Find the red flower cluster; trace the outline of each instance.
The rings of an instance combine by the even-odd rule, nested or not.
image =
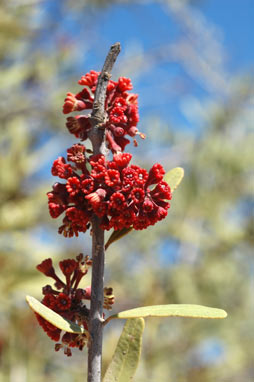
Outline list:
[[[127,135],[134,137],[138,134],[144,139],[144,134],[140,134],[137,128],[137,124],[139,120],[137,99],[138,95],[134,94],[130,94],[127,92],[133,88],[129,78],[120,77],[117,83],[111,80],[108,82],[105,104],[105,108],[107,115],[107,119],[104,126],[106,130],[105,133],[106,139],[109,149],[113,152],[118,152],[123,151],[126,145],[131,142],[124,136]],[[63,106],[63,113],[67,114],[74,111],[81,111],[93,108],[94,94],[96,89],[99,73],[94,71],[90,71],[77,82],[84,87],[82,91],[76,94],[68,93]],[[70,133],[74,134],[79,139],[84,140],[88,137],[87,133],[91,127],[89,115],[79,115],[74,117],[68,117],[66,125]],[[137,144],[134,138],[134,144]]]
[[[57,351],[64,347],[64,353],[68,356],[72,355],[70,348],[76,347],[81,351],[88,341],[88,332],[89,310],[84,303],[84,300],[90,300],[91,296],[91,286],[84,289],[78,288],[80,282],[83,276],[87,274],[88,270],[92,263],[88,256],[84,256],[81,254],[74,259],[68,259],[59,262],[59,266],[65,278],[65,283],[56,275],[55,270],[52,264],[52,259],[48,258],[41,263],[36,268],[45,275],[55,280],[55,290],[50,285],[46,285],[42,290],[44,297],[41,302],[49,308],[65,318],[70,320],[83,327],[87,332],[80,334],[66,332],[62,335],[61,342],[56,344],[54,349]],[[38,322],[43,329],[52,340],[59,341],[61,334],[61,330],[36,313],[35,314]],[[104,308],[111,311],[114,301],[114,297],[112,288],[104,287]]]
[[[124,228],[132,227],[137,230],[145,229],[166,217],[171,197],[170,187],[162,180],[165,172],[162,166],[158,163],[153,165],[149,172],[135,165],[129,165],[132,155],[128,153],[119,153],[114,155],[112,161],[107,161],[103,155],[90,156],[90,158],[86,158],[84,145],[76,144],[67,150],[68,158],[72,165],[66,163],[65,159],[61,157],[54,161],[51,174],[67,180],[67,184],[55,183],[52,191],[48,193],[49,210],[52,217],[56,218],[65,211],[65,216],[58,232],[70,237],[74,235],[78,236],[78,232],[84,232],[88,229],[91,218],[94,213],[101,218],[101,228],[107,230],[113,228],[117,230]]]
[[[88,270],[92,263],[88,256],[84,256],[80,253],[75,259],[68,259],[59,262],[59,266],[65,278],[65,283],[56,275],[51,258],[46,259],[40,264],[36,268],[45,275],[55,280],[55,290],[49,284],[42,288],[42,292],[44,296],[41,302],[46,306],[63,317],[71,321],[84,328],[87,332],[80,334],[66,332],[62,335],[61,342],[55,345],[55,350],[58,351],[64,347],[64,353],[68,356],[72,356],[71,349],[75,347],[81,349],[87,344],[89,336],[88,332],[89,310],[84,303],[84,300],[91,300],[91,286],[84,289],[78,288],[80,282],[83,276],[87,274]],[[59,341],[61,334],[61,330],[36,313],[35,314],[38,322],[43,329],[52,340]],[[114,300],[113,289],[110,287],[104,287],[104,303],[103,308],[111,311]]]
[[[89,310],[84,303],[84,300],[90,300],[91,294],[91,288],[89,287],[84,289],[78,288],[78,286],[83,276],[87,274],[88,268],[92,265],[92,261],[87,256],[85,257],[81,254],[74,259],[68,259],[59,262],[59,266],[65,278],[65,283],[56,275],[55,270],[52,264],[52,259],[48,258],[38,265],[37,269],[45,275],[54,279],[56,289],[53,289],[50,285],[46,285],[42,290],[44,296],[42,303],[52,310],[56,312],[63,317],[74,322],[88,330]],[[71,347],[78,347],[81,351],[87,343],[88,339],[88,332],[82,334],[68,333],[66,332],[62,335],[61,342],[55,345],[55,350],[57,351],[63,348],[66,355],[71,356]],[[38,314],[35,313],[37,319],[40,325],[50,338],[55,341],[59,341],[61,333],[61,330],[50,323]]]

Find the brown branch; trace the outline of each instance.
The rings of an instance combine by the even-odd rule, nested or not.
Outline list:
[[[105,129],[99,129],[105,120],[105,104],[107,85],[110,78],[112,69],[117,57],[120,52],[120,43],[116,43],[111,46],[110,50],[107,56],[103,67],[98,79],[93,106],[93,108],[90,119],[93,127],[89,133],[89,138],[92,142],[94,154],[101,153],[105,155],[108,151],[105,149],[104,138]]]
[[[92,219],[92,258],[93,260],[92,273],[91,297],[89,327],[90,339],[88,353],[88,382],[101,382],[101,377],[102,347],[103,325],[103,307],[104,297],[103,293],[104,271],[105,252],[104,243],[104,232],[100,227],[100,218],[94,215]],[[117,57],[120,52],[120,42],[112,45],[106,59],[97,83],[93,108],[91,115],[92,128],[89,133],[89,139],[91,140],[94,154],[107,154],[105,143],[105,131],[101,128],[105,118],[105,102],[107,85],[110,78],[112,69]]]

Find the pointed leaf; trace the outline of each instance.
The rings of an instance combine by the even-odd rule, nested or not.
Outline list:
[[[131,232],[133,228],[131,227],[127,228],[124,228],[120,230],[116,230],[112,233],[107,242],[105,246],[105,250],[114,242],[118,240],[129,233],[130,232]]]
[[[171,192],[173,192],[178,186],[181,182],[183,178],[184,174],[184,169],[180,167],[176,167],[165,174],[164,179],[165,182],[167,182],[171,189]]]
[[[114,354],[103,379],[103,382],[127,382],[132,381],[134,375],[139,362],[141,352],[142,340],[142,336],[144,329],[145,324],[143,318],[136,318],[127,320],[119,340]]]
[[[106,323],[112,319],[121,319],[143,317],[179,317],[202,318],[223,318],[227,317],[227,313],[223,310],[199,305],[183,304],[171,304],[167,305],[158,305],[141,307],[128,310],[120,312],[107,318]]]
[[[69,320],[64,318],[38,301],[38,300],[33,297],[29,296],[26,296],[26,300],[32,310],[37,313],[46,320],[56,327],[64,331],[71,333],[85,333],[88,331],[73,322]]]

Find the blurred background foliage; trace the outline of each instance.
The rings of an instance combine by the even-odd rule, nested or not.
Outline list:
[[[219,28],[209,21],[209,1],[98,1],[0,0],[0,11],[1,111],[0,158],[0,269],[1,273],[0,318],[0,382],[84,381],[86,369],[85,353],[76,352],[71,359],[54,352],[53,344],[37,325],[23,297],[28,293],[40,299],[41,287],[49,282],[35,271],[35,267],[43,258],[52,257],[56,263],[63,257],[72,257],[81,252],[90,253],[90,236],[86,234],[77,239],[66,239],[57,235],[58,222],[49,218],[45,194],[56,180],[50,175],[51,162],[75,141],[65,131],[61,108],[66,91],[78,91],[77,79],[91,69],[100,70],[109,46],[116,41],[121,41],[124,49],[114,70],[114,76],[132,76],[134,87],[140,98],[140,130],[148,135],[138,149],[131,148],[135,161],[147,167],[158,160],[168,170],[176,166],[185,167],[185,179],[174,195],[168,218],[149,230],[132,233],[110,247],[107,254],[106,285],[113,286],[116,297],[115,311],[148,304],[187,303],[202,304],[225,309],[230,316],[224,321],[207,321],[187,319],[147,319],[143,346],[142,361],[135,378],[136,382],[173,382],[254,381],[254,297],[254,263],[253,259],[254,229],[253,175],[254,119],[253,105],[254,85],[252,68],[236,56],[231,62]],[[106,328],[104,344],[104,369],[112,355],[123,324],[113,322]],[[238,28],[239,41],[243,41],[253,4],[247,0],[236,12],[242,30]],[[226,11],[227,5],[215,0],[215,14]]]

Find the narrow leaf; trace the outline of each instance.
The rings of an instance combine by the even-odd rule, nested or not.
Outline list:
[[[171,192],[173,192],[178,186],[181,182],[183,178],[184,174],[184,169],[180,167],[176,167],[165,174],[164,179],[165,182],[167,182],[171,189]]]
[[[38,301],[38,300],[33,297],[29,296],[26,296],[26,300],[32,310],[56,327],[64,331],[71,333],[86,333],[87,331],[83,328],[73,322],[69,320],[64,318]]]
[[[145,324],[143,318],[136,318],[127,320],[120,337],[114,354],[103,379],[103,382],[127,382],[132,381],[134,375],[138,365],[140,357],[141,352],[142,340],[142,336],[144,329]]]
[[[179,317],[202,318],[209,318],[214,319],[219,318],[223,318],[227,317],[227,313],[223,310],[199,305],[183,304],[172,304],[168,305],[158,305],[141,307],[128,310],[120,312],[107,318],[106,323],[112,319],[121,319],[143,317]]]
[[[133,228],[131,227],[127,228],[124,228],[120,230],[116,230],[112,233],[107,242],[105,246],[105,250],[114,242],[118,240],[129,233],[130,232],[131,232]]]

